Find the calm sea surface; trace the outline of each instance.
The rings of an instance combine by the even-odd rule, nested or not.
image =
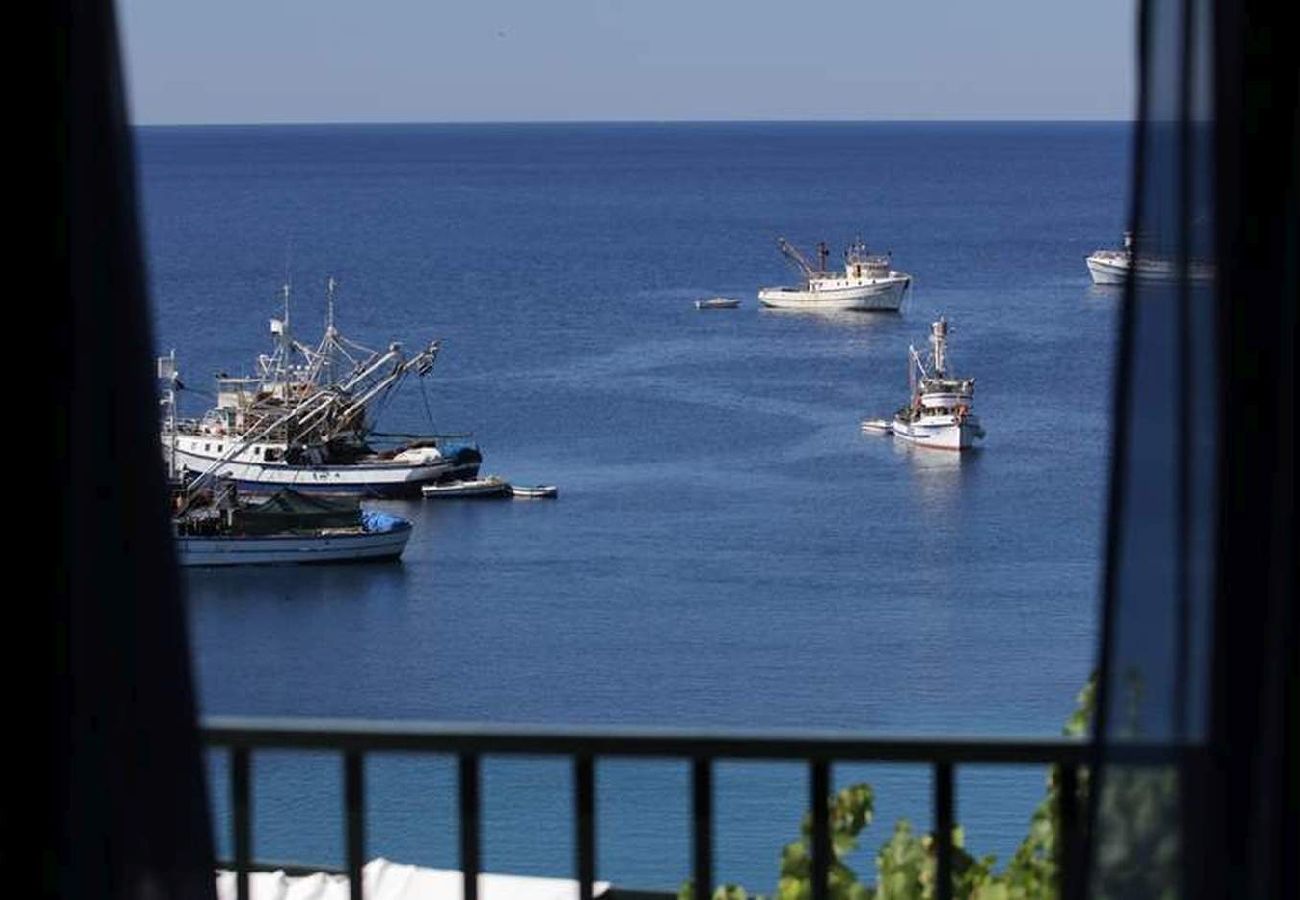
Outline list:
[[[191,415],[207,408],[214,372],[251,370],[288,272],[296,331],[313,343],[321,330],[326,276],[338,278],[337,317],[346,334],[371,346],[444,340],[435,372],[423,384],[437,431],[474,431],[485,455],[484,472],[561,486],[558,502],[382,503],[416,522],[401,565],[190,572],[188,605],[203,712],[612,725],[841,728],[881,733],[1057,733],[1094,661],[1116,293],[1090,286],[1082,256],[1117,241],[1124,217],[1129,127],[1109,124],[735,124],[705,125],[442,126],[140,129],[139,165],[158,349],[178,349]],[[599,876],[628,886],[674,888],[689,870],[687,770],[679,764],[619,762],[599,766]],[[547,759],[486,762],[485,865],[495,871],[572,875],[568,766]],[[774,238],[839,247],[859,233],[916,279],[903,313],[824,316],[758,311],[755,290],[790,279]],[[977,379],[976,407],[989,433],[983,450],[961,457],[859,433],[860,418],[889,413],[906,397],[906,351],[941,313],[951,320],[954,368]],[[718,776],[718,876],[766,892],[775,886],[780,845],[796,836],[807,793],[800,767],[724,764]],[[378,759],[370,767],[370,854],[435,865],[455,865],[454,778],[450,760]],[[329,862],[342,856],[336,759],[270,754],[258,758],[255,852],[261,857]],[[959,817],[975,852],[1009,853],[1042,789],[1042,771],[972,768],[958,777]],[[836,782],[870,779],[878,791],[877,820],[863,835],[862,872],[898,817],[929,825],[928,772],[899,766],[837,767]],[[407,384],[381,422],[391,432],[430,428],[420,383]],[[744,298],[741,310],[696,312],[693,300],[718,294]]]

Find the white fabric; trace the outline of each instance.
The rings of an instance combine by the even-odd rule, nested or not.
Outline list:
[[[433,869],[395,863],[377,857],[363,867],[363,887],[366,900],[462,900],[462,877],[460,871]],[[346,876],[321,873],[297,877],[286,875],[283,871],[250,873],[250,900],[349,900],[349,882]],[[481,873],[479,877],[479,900],[577,900],[579,893],[577,880],[568,879]],[[236,878],[232,871],[219,871],[216,878],[218,900],[236,900]],[[600,897],[609,890],[609,882],[594,883],[594,897]]]

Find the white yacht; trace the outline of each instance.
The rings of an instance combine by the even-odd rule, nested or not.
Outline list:
[[[910,394],[909,403],[897,411],[891,421],[871,419],[862,422],[862,430],[890,433],[920,446],[960,451],[968,449],[986,434],[978,419],[971,411],[974,389],[974,379],[949,376],[947,369],[947,322],[942,316],[931,328],[931,350],[926,360],[914,347],[909,347],[909,372]]]
[[[832,271],[826,268],[830,250],[824,241],[817,245],[818,264],[814,266],[800,251],[783,238],[777,238],[780,251],[802,272],[803,280],[801,285],[763,288],[758,293],[758,299],[764,306],[783,309],[822,310],[897,311],[911,282],[911,275],[893,269],[890,254],[871,253],[859,238],[845,250],[843,271]]]
[[[1123,248],[1116,249],[1098,249],[1084,259],[1094,284],[1103,285],[1123,285],[1131,270],[1137,280],[1147,282],[1174,282],[1179,276],[1179,268],[1176,261],[1165,257],[1142,256],[1135,253],[1132,232],[1125,232]],[[1202,261],[1191,260],[1188,265],[1187,276],[1190,281],[1204,281],[1213,278],[1212,266]]]

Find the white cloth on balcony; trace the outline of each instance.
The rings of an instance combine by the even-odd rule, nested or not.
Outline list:
[[[366,900],[462,900],[462,876],[458,870],[440,870],[396,863],[377,857],[363,867],[363,887]],[[249,873],[250,900],[349,900],[349,882],[347,876],[323,873],[291,877],[282,871]],[[479,877],[479,900],[576,900],[579,896],[578,881],[571,879],[481,873]],[[235,872],[222,870],[217,873],[217,900],[237,900]],[[593,893],[597,898],[608,892],[609,882],[596,881]]]

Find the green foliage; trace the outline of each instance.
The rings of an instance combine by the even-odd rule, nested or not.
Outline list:
[[[859,833],[873,820],[874,795],[870,785],[856,784],[843,789],[828,799],[831,854],[831,860],[828,872],[828,889],[830,900],[867,900],[869,893],[859,881],[855,872],[843,861],[857,849]],[[777,900],[811,900],[811,866],[812,818],[810,812],[802,819],[800,839],[785,846],[782,851],[780,873],[776,896]]]
[[[874,794],[870,785],[859,782],[828,797],[832,857],[828,873],[829,900],[932,900],[936,896],[937,842],[933,834],[917,834],[906,819],[897,821],[890,837],[876,855],[875,885],[864,884],[846,861],[858,847],[860,833],[873,822]],[[1044,797],[1031,816],[1028,833],[1000,873],[994,856],[973,857],[966,849],[963,828],[953,828],[952,878],[954,900],[1057,900],[1058,823],[1056,817],[1061,778],[1058,767],[1050,768]],[[800,838],[786,845],[781,852],[779,881],[773,900],[811,900],[811,814],[803,816]],[[1160,799],[1167,788],[1149,778],[1121,786],[1112,797],[1116,816],[1136,815],[1132,827],[1150,835],[1165,834],[1167,829],[1151,829],[1150,817],[1168,811]],[[1118,837],[1115,854],[1122,849],[1131,856],[1115,860],[1126,871],[1140,872],[1146,858],[1166,866],[1170,853],[1167,842],[1132,840],[1136,835]],[[1081,737],[1089,733],[1095,710],[1096,679],[1093,675],[1078,695],[1076,708],[1063,727],[1064,736]],[[729,884],[716,888],[711,900],[747,900],[750,896],[743,886]],[[693,883],[687,880],[678,891],[678,900],[694,900]],[[1079,808],[1083,808],[1087,790],[1086,771],[1079,777]],[[1153,891],[1146,895],[1163,900],[1163,891]],[[760,895],[754,895],[754,900],[768,900]]]

